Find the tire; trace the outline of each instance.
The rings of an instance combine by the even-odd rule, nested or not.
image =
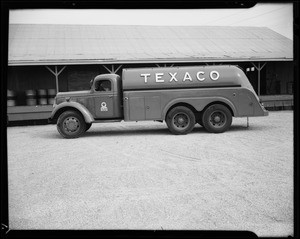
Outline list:
[[[216,104],[208,107],[204,112],[202,118],[203,126],[208,132],[215,133],[220,133],[224,132],[231,126],[232,120],[232,115],[230,111],[226,106],[220,104]]]
[[[86,131],[86,124],[82,116],[78,113],[74,111],[64,111],[59,117],[57,123],[57,128],[59,133],[65,138],[77,138],[81,135]]]
[[[88,131],[90,128],[92,124],[93,123],[86,123],[86,127],[85,131]]]
[[[193,129],[195,124],[195,116],[193,112],[188,108],[183,106],[179,106],[172,109],[171,109],[167,115],[166,120],[167,125],[171,133],[178,135],[182,135],[190,133]]]

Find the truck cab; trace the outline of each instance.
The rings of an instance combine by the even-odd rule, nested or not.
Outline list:
[[[98,120],[109,119],[119,119],[123,118],[122,101],[122,84],[121,80],[119,76],[115,74],[103,74],[95,77],[90,83],[90,90],[83,91],[61,92],[57,93],[55,98],[54,109],[50,118],[52,121],[56,121],[59,115],[68,107],[78,111],[82,113],[87,123],[91,123]]]
[[[123,118],[122,101],[122,83],[119,75],[113,74],[105,74],[103,75],[99,75],[95,77],[92,81],[90,93],[89,98],[92,99],[93,107],[92,114],[95,120],[100,119],[114,119]]]
[[[95,77],[90,83],[90,90],[66,92],[60,92],[56,95],[52,113],[49,119],[48,118],[49,123],[57,123],[57,129],[62,136],[66,138],[73,138],[77,137],[89,129],[94,122],[121,121],[123,117],[122,90],[122,83],[119,75],[113,74],[103,74]]]

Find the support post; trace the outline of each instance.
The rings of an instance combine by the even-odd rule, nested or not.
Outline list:
[[[119,65],[119,68],[118,66],[116,70],[114,65],[113,63],[111,67],[113,68],[111,70],[107,67],[105,65],[101,65],[111,74],[116,74],[118,71],[122,66],[123,65]]]
[[[115,71],[115,73],[114,71],[115,75],[122,66],[121,64]]]
[[[260,96],[260,82],[261,84],[260,80],[261,82],[260,78],[261,74],[260,75],[261,70],[260,66],[261,68],[260,61],[258,64],[258,96]]]
[[[58,93],[59,92],[59,88],[58,77],[58,73],[57,66],[55,66],[55,71],[56,85],[56,92]]]
[[[59,90],[59,84],[58,77],[66,67],[67,66],[62,67],[62,68],[59,72],[57,66],[55,66],[55,70],[53,71],[50,67],[46,66],[45,67],[55,76],[56,84],[56,91],[58,94]]]
[[[160,67],[166,68],[167,66],[168,68],[167,63],[161,64],[162,66],[158,65],[160,64],[155,64],[157,67],[162,68]],[[175,65],[173,64],[172,64],[168,67],[172,67]]]
[[[261,62],[258,62],[258,63],[257,67],[252,61],[252,64],[256,69],[258,72],[258,93],[257,91],[258,96],[260,96],[261,80],[261,70],[263,69],[267,62],[265,62],[261,67]]]
[[[104,65],[102,65],[111,75],[112,71]]]

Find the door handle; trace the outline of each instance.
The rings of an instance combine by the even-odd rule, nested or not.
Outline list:
[[[127,101],[128,99],[128,97],[124,97],[124,101]]]
[[[113,95],[109,95],[109,98],[113,98]]]

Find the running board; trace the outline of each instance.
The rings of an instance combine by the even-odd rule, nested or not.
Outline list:
[[[113,119],[99,120],[96,119],[96,120],[91,123],[109,123],[116,122],[120,122],[124,119]]]

